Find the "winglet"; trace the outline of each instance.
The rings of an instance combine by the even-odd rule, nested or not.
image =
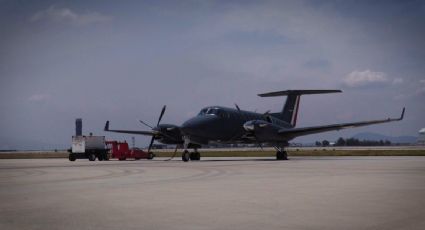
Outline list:
[[[104,131],[109,131],[109,121],[107,121],[104,128]]]
[[[399,120],[403,120],[405,112],[405,107],[403,107],[402,113],[399,119]]]

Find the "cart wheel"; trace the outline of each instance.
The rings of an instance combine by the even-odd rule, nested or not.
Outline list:
[[[96,157],[95,154],[89,154],[88,158],[90,162],[91,161],[95,161]]]
[[[76,160],[76,156],[73,154],[69,154],[69,160],[71,161],[75,161]]]
[[[152,160],[155,156],[155,154],[151,152],[149,152],[148,157],[149,160]]]

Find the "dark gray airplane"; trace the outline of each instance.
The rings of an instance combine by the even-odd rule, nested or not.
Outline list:
[[[165,144],[176,144],[176,152],[178,146],[182,146],[184,150],[182,154],[182,160],[186,162],[190,160],[200,160],[200,153],[196,150],[203,145],[211,143],[254,143],[260,145],[266,143],[276,147],[276,160],[287,160],[287,153],[284,148],[289,145],[289,141],[297,137],[312,134],[343,129],[402,120],[404,116],[405,109],[404,107],[400,118],[390,118],[379,120],[375,120],[318,126],[296,128],[297,117],[300,100],[301,95],[312,94],[341,93],[341,90],[289,90],[260,94],[257,96],[265,97],[287,96],[286,102],[281,112],[275,113],[259,113],[241,110],[235,103],[236,108],[228,108],[220,106],[210,106],[202,109],[198,115],[186,121],[180,126],[169,124],[159,124],[165,112],[166,106],[163,107],[156,126],[153,127],[140,120],[140,122],[152,129],[148,131],[118,130],[109,130],[109,121],[106,122],[104,131],[132,134],[138,134],[152,136],[149,146],[148,151],[150,151],[155,140]],[[195,149],[189,153],[188,149]]]

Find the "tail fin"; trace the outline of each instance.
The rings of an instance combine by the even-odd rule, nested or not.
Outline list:
[[[317,94],[336,93],[343,92],[340,90],[289,90],[285,91],[281,91],[258,94],[258,96],[263,97],[287,96],[285,104],[281,113],[274,113],[270,115],[275,116],[291,125],[291,126],[295,127],[296,126],[299,104],[301,95],[306,94]]]

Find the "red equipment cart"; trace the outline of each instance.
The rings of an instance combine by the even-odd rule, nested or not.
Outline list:
[[[134,158],[135,160],[144,159],[151,159],[155,158],[153,153],[149,153],[137,148],[132,148],[130,149],[127,142],[110,141],[106,141],[107,147],[109,150],[110,155],[111,153],[111,158],[115,158],[121,160],[125,160],[128,158]]]

